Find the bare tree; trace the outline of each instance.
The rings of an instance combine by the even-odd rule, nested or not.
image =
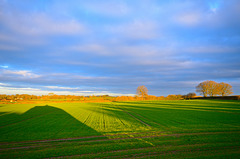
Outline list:
[[[192,92],[193,93],[188,93],[186,96],[186,98],[190,99],[191,98],[195,97],[196,95],[196,93]]]
[[[229,84],[222,82],[218,84],[218,90],[220,95],[224,96],[229,95],[233,93],[232,88],[233,87]]]
[[[142,100],[143,98],[148,96],[148,90],[145,86],[141,85],[143,86],[139,86],[137,89],[136,94],[142,97]]]

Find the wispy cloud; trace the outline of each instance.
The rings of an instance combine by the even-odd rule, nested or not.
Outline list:
[[[4,83],[0,83],[0,86],[8,86],[8,84]]]
[[[73,88],[71,87],[67,87],[53,86],[44,86],[44,87],[55,90],[76,90],[80,89],[77,87]]]
[[[26,35],[60,35],[69,35],[82,34],[87,32],[87,30],[85,26],[76,20],[75,19],[59,20],[54,19],[49,15],[47,15],[43,13],[35,13],[27,14],[19,13],[15,11],[16,12],[3,12],[0,16],[1,22],[2,20],[2,25],[3,25],[16,32],[16,33],[20,33]]]
[[[187,12],[176,16],[175,18],[176,22],[178,22],[180,24],[187,26],[194,26],[200,23],[202,19],[200,18],[202,18],[200,13],[194,12]]]
[[[14,37],[10,35],[8,35],[4,33],[0,33],[0,41],[2,41],[6,42],[10,41],[13,42],[11,41],[16,41],[16,37]]]
[[[224,46],[195,46],[197,47],[193,47],[185,48],[186,53],[187,52],[194,53],[203,53],[201,54],[208,53],[214,54],[229,53],[236,53],[240,51],[240,47],[236,47]]]
[[[113,34],[117,34],[119,37],[119,35],[125,37],[133,39],[154,39],[158,37],[159,37],[159,29],[157,23],[156,23],[153,21],[144,21],[134,20],[134,21],[127,23],[120,24],[108,27],[106,29],[111,31]]]
[[[2,75],[11,76],[18,76],[28,78],[36,78],[41,77],[41,76],[31,72],[32,71],[26,70],[9,70],[4,69],[0,70],[2,73]]]

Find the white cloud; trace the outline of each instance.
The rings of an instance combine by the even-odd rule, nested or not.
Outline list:
[[[4,83],[0,83],[0,86],[8,86],[8,84]]]
[[[3,71],[2,69],[3,75],[15,75],[23,77],[32,78],[36,78],[41,77],[41,76],[31,72],[32,71],[24,70],[8,70],[4,69]]]
[[[86,30],[84,26],[75,20],[57,21],[50,18],[49,16],[45,15],[35,15],[37,16],[33,16],[33,24],[32,24],[30,32],[31,32],[34,34],[73,34],[84,33]]]
[[[86,96],[93,95],[104,95],[117,96],[126,95],[130,96],[134,96],[134,94],[126,94],[114,93],[106,91],[92,91],[88,90],[84,91],[76,91],[72,90],[70,91],[54,90],[48,91],[40,88],[22,87],[23,88],[15,87],[5,87],[5,85],[1,85],[0,83],[0,94],[25,94],[42,95],[46,95],[51,92],[52,93],[59,95],[82,95]]]
[[[27,94],[42,95],[47,94],[50,92],[48,91],[44,91],[39,89],[27,87],[25,88],[20,88],[8,87],[4,87],[0,86],[0,94]]]
[[[94,93],[94,91],[77,91],[77,93]]]
[[[77,90],[80,88],[76,87],[72,88],[73,87],[67,87],[53,86],[43,86],[50,89],[64,90]]]
[[[82,80],[100,80],[109,79],[112,77],[108,77],[96,76],[84,76],[77,75],[73,76],[75,79]]]
[[[0,67],[5,68],[5,69],[9,67],[10,66],[5,65],[1,65]]]

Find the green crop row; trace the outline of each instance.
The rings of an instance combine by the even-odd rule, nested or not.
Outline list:
[[[140,157],[147,158],[167,158],[206,157],[210,156],[218,158],[233,157],[240,154],[239,150],[240,142],[240,101],[202,100],[187,100],[185,101],[146,101],[95,103],[47,103],[43,105],[25,104],[12,104],[0,105],[0,158],[43,158],[65,156],[76,158],[111,158],[115,157],[136,158]]]

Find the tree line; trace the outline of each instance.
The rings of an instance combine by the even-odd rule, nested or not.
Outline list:
[[[211,97],[219,95],[223,96],[227,96],[233,94],[232,87],[231,85],[223,82],[218,83],[214,81],[207,80],[207,81],[202,82],[196,86],[196,92],[198,92],[204,96],[205,97],[209,96]],[[161,100],[164,99],[174,100],[175,99],[189,99],[193,98],[197,96],[196,93],[192,92],[194,93],[189,93],[185,95],[168,95],[167,97],[163,98],[161,98]],[[142,85],[137,88],[136,94],[143,99],[148,99],[148,89],[144,86]],[[158,97],[157,99],[159,99]]]
[[[90,96],[86,96],[68,95],[57,95],[53,93],[49,93],[48,95],[38,95],[20,94],[10,95],[4,94],[0,94],[0,101],[3,102],[13,102],[30,101],[60,101],[58,102],[65,101],[100,101],[102,102],[111,100],[116,97],[107,96],[109,95],[93,96],[95,95]]]
[[[38,96],[36,95],[20,94],[12,95],[0,94],[0,102],[3,103],[23,103],[21,104],[28,103],[43,102],[47,101],[56,102],[106,102],[125,101],[133,101],[152,100],[178,100],[182,99],[183,96],[181,95],[168,95],[167,97],[161,96],[147,95],[149,94],[142,96],[137,95],[133,96],[117,96],[117,97],[105,95],[95,96],[94,95],[90,96],[86,96],[68,95],[58,95],[50,93],[48,94],[50,95],[42,95]]]

